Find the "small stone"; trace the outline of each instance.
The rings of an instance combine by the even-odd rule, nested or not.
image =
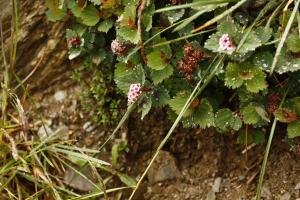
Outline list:
[[[78,190],[86,192],[92,191],[96,189],[94,185],[91,182],[79,175],[77,173],[70,169],[67,169],[65,173],[64,180],[65,183],[71,187]],[[92,172],[90,168],[87,168],[82,171],[82,172],[84,175],[92,181],[92,177],[91,176]]]
[[[66,97],[67,95],[65,91],[60,90],[58,91],[54,94],[54,97],[55,101],[59,102],[63,101]]]
[[[87,122],[83,125],[83,129],[87,132],[91,132],[94,128],[92,125],[92,123],[93,122],[89,121]]]
[[[280,197],[280,200],[290,200],[291,196],[292,195],[288,192],[286,193]]]
[[[222,180],[221,177],[217,177],[214,182],[213,186],[212,187],[212,191],[216,193],[220,192],[221,180]]]
[[[206,199],[207,200],[215,200],[216,198],[215,192],[211,191],[207,194]]]
[[[47,124],[43,124],[45,125],[42,125],[39,129],[37,133],[40,139],[42,140],[46,138],[47,136],[52,134],[53,132],[53,131]]]
[[[272,194],[268,186],[266,184],[264,185],[263,186],[261,190],[261,197],[264,197],[266,199],[272,199],[271,196],[272,198]]]
[[[159,155],[158,157],[149,170],[148,175],[148,179],[151,184],[164,181],[167,180],[171,180],[180,177],[180,172],[177,167],[176,164],[175,158],[168,152],[164,151],[160,151]]]
[[[298,183],[297,183],[294,189],[297,190],[299,190],[300,188],[300,182]]]

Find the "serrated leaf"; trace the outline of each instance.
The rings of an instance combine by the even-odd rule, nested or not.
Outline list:
[[[263,70],[267,72],[270,72],[271,67],[273,60],[273,55],[268,51],[262,51],[264,52],[259,52],[253,55],[252,60],[252,62],[253,64],[258,66]]]
[[[109,19],[102,21],[99,25],[97,29],[99,32],[103,32],[107,33],[113,26],[113,22],[114,23],[112,19],[109,18]]]
[[[174,10],[168,11],[164,13],[167,17],[171,25],[175,22],[182,18],[185,12],[185,10],[183,9],[179,9],[181,10]]]
[[[254,75],[252,79],[248,80],[245,81],[245,85],[248,91],[255,93],[258,93],[259,91],[267,88],[267,84],[265,78],[266,78],[266,74],[262,71],[260,69],[256,69],[255,71],[254,69]]]
[[[212,126],[214,122],[214,116],[213,109],[210,103],[207,99],[201,99],[201,102],[199,108],[194,111],[193,116],[194,120],[193,120],[195,124],[199,125],[202,128],[204,128]]]
[[[173,66],[171,65],[167,65],[164,69],[160,70],[152,70],[151,73],[151,77],[153,81],[154,84],[156,85],[160,83],[164,80],[170,77],[173,73]]]
[[[260,116],[257,112],[256,109],[256,105],[254,104],[251,104],[247,105],[248,106],[242,108],[241,111],[241,115],[242,113],[243,119],[245,124],[256,124],[260,122],[262,118]]]
[[[136,19],[136,7],[137,6],[133,5],[130,4],[125,7],[124,12],[122,15],[122,20],[120,21],[120,25],[123,26],[131,28],[134,28],[135,27]]]
[[[152,52],[147,55],[147,63],[148,67],[149,67],[154,70],[161,70],[165,68],[168,64],[170,56],[171,55],[170,52],[169,46],[166,46],[162,48],[155,48]]]
[[[269,41],[272,36],[272,29],[269,27],[265,27],[261,26],[256,29],[255,30],[256,34],[258,37],[258,38],[261,42],[263,44]]]
[[[234,89],[239,87],[244,83],[248,91],[256,93],[266,88],[267,86],[266,79],[265,81],[266,76],[259,67],[249,63],[229,63],[226,69],[225,76],[225,85]]]
[[[143,99],[143,103],[142,103],[141,108],[142,114],[141,119],[142,121],[147,114],[148,114],[151,109],[152,105],[152,99],[148,97],[147,97]]]
[[[56,10],[50,9],[46,11],[46,15],[48,20],[54,22],[59,21],[57,20],[62,20],[65,16],[65,12],[63,10],[59,9],[54,9]]]
[[[97,24],[99,22],[100,18],[98,10],[92,5],[88,5],[81,13],[80,18],[81,18],[83,23],[88,26],[93,26]]]
[[[300,121],[297,121],[293,122],[289,124],[288,125],[287,130],[288,138],[292,138],[299,137],[300,135]]]
[[[183,92],[177,93],[175,97],[173,99],[169,100],[169,105],[174,112],[178,115],[179,115],[181,111],[184,106],[190,95],[190,92],[185,91]],[[186,112],[183,115],[183,117],[187,117],[191,115],[192,113],[192,109],[190,108],[188,108]]]
[[[260,40],[254,31],[251,31],[243,44],[237,51],[237,53],[242,54],[248,53],[249,51],[253,51],[258,47],[262,45],[261,41]]]
[[[230,87],[234,89],[240,87],[243,83],[244,82],[239,76],[239,71],[240,73],[239,67],[240,65],[236,63],[229,63],[227,66],[225,76],[225,85]]]
[[[117,86],[123,93],[127,95],[128,91],[129,88],[131,84],[135,84],[138,83],[143,84],[145,80],[145,75],[142,66],[139,65],[134,67],[135,68],[128,68],[125,63],[118,63],[117,65],[116,63],[115,74],[114,79]]]
[[[289,50],[292,52],[296,53],[300,51],[300,40],[299,33],[295,32],[294,32],[290,34],[289,35],[287,38],[286,44]]]
[[[226,108],[218,111],[215,116],[215,126],[223,131],[227,131],[229,129],[238,130],[240,129],[242,125],[242,121],[241,120],[238,116],[233,114],[231,110],[227,108]]]
[[[139,40],[138,33],[137,29],[135,28],[125,27],[121,27],[117,29],[117,34],[122,38],[125,40],[129,41],[134,44],[137,44]]]
[[[260,117],[264,120],[268,122],[270,122],[270,118],[269,120],[268,115],[266,111],[263,107],[259,106],[257,106],[255,107],[256,111]]]

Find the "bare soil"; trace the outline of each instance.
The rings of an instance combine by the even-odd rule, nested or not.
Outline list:
[[[151,183],[146,178],[136,196],[136,200],[179,200],[183,199],[194,200],[250,200],[254,198],[264,151],[265,145],[256,145],[245,152],[245,146],[236,144],[236,134],[220,134],[211,129],[206,130],[196,129],[186,129],[178,127],[163,150],[171,155],[175,160],[175,164],[179,174],[174,179]],[[51,121],[51,126],[58,126],[62,124],[68,128],[69,137],[76,139],[80,145],[96,148],[104,141],[111,132],[111,128],[101,126],[91,123],[85,118],[85,114],[80,111],[79,100],[76,94],[80,89],[68,86],[55,91],[45,91],[43,96],[33,96],[40,103],[39,108],[46,120]],[[122,137],[128,140],[129,153],[123,153],[120,159],[121,170],[133,177],[140,177],[159,144],[169,129],[171,124],[165,110],[154,110],[141,122],[139,114],[135,113],[131,115],[126,124],[112,143]],[[279,130],[274,139],[269,159],[262,193],[263,199],[277,200],[293,200],[300,197],[299,188],[295,187],[300,181],[300,162],[298,157],[290,150],[290,146],[283,141],[284,135]],[[123,191],[122,195],[111,194],[111,199],[125,199],[131,191]],[[54,98],[57,91],[63,91],[66,95],[62,100],[58,101]],[[109,144],[106,152],[101,156],[109,161]],[[217,179],[222,181],[217,189],[212,189]],[[88,121],[90,128],[84,127]],[[154,164],[159,167],[159,160]]]

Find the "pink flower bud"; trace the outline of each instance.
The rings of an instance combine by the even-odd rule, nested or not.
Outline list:
[[[141,84],[139,83],[135,84],[131,84],[128,92],[128,105],[129,105],[135,102],[138,98],[142,92],[141,89]]]
[[[219,49],[220,51],[224,51],[228,54],[231,55],[234,51],[236,47],[235,46],[230,38],[228,34],[223,34],[219,40]]]

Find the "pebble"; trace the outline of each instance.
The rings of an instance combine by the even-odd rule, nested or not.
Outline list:
[[[39,129],[37,133],[40,139],[42,140],[44,139],[49,135],[53,133],[53,130],[46,124],[45,123],[43,127],[43,124]]]
[[[280,200],[290,200],[291,196],[292,195],[288,192],[286,193],[280,197]]]
[[[267,185],[266,183],[265,186],[264,184],[261,190],[261,197],[264,197],[266,199],[273,199],[271,198],[272,196],[271,192],[268,186]]]
[[[147,175],[148,177],[148,179],[151,184],[164,181],[167,180],[171,180],[180,177],[180,172],[178,168],[177,167],[175,159],[169,152],[164,151],[160,151],[160,152],[157,159],[156,160],[152,165]]]
[[[54,97],[55,101],[59,102],[63,101],[66,97],[67,95],[65,91],[60,90],[58,91],[54,94]]]
[[[215,192],[211,191],[207,194],[206,199],[207,200],[215,200],[216,198]]]
[[[300,182],[298,183],[297,183],[294,189],[297,190],[299,190],[300,188]]]
[[[214,182],[213,186],[212,187],[212,191],[216,193],[220,192],[221,181],[222,181],[221,177],[217,177]]]

